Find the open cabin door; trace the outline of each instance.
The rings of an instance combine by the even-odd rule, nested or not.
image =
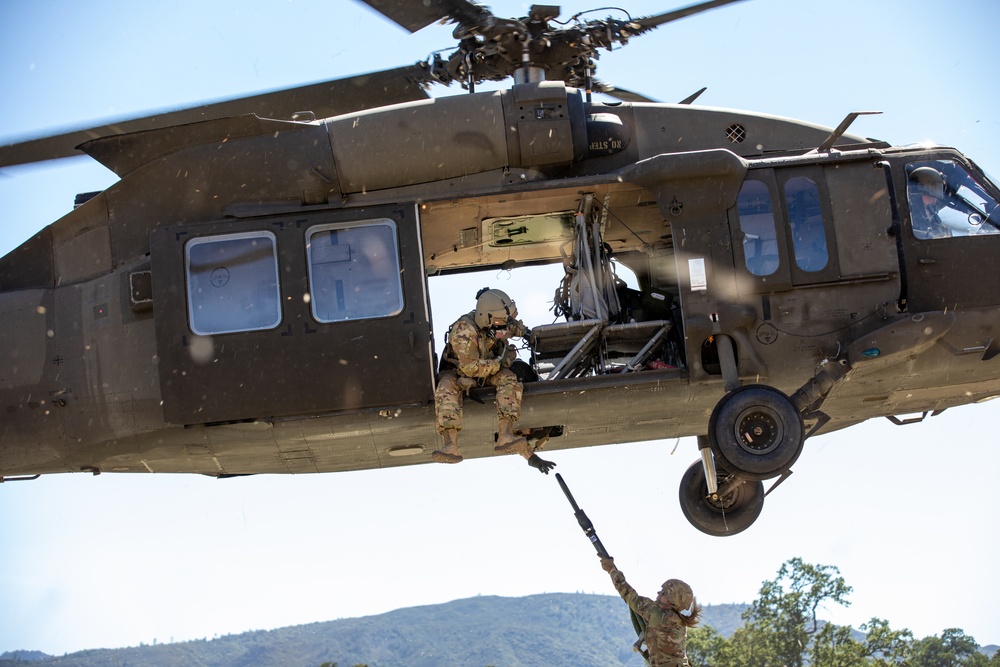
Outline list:
[[[157,228],[151,235],[153,297],[164,419],[181,425],[339,412],[428,403],[433,400],[433,355],[417,210],[413,205],[285,215],[249,220],[230,220]]]

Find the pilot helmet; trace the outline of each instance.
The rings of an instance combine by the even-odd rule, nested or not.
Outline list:
[[[671,579],[664,582],[661,588],[660,595],[669,605],[673,609],[685,618],[689,618],[697,611],[697,606],[693,592],[689,585],[681,580],[677,579]]]
[[[515,304],[505,292],[496,289],[484,288],[477,293],[477,298],[475,314],[475,323],[479,328],[484,329],[496,327],[501,328],[506,327],[511,319],[517,319],[517,309]]]
[[[915,183],[915,189],[921,194],[925,194],[933,196],[940,199],[944,197],[945,193],[945,183],[943,175],[936,169],[928,166],[924,166],[913,170],[908,177]]]

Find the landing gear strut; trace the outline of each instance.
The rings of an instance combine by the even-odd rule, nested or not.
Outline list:
[[[787,473],[802,451],[805,437],[802,418],[793,402],[779,390],[763,385],[749,385],[735,388],[726,394],[713,410],[709,424],[709,435],[698,437],[702,460],[691,465],[683,476],[680,487],[680,502],[685,518],[699,530],[714,537],[738,534],[754,523],[762,511],[765,493],[762,482]]]
[[[792,466],[801,454],[806,436],[803,415],[815,421],[808,435],[812,435],[830,419],[819,410],[831,388],[845,376],[850,366],[844,361],[826,359],[819,365],[813,377],[790,397],[773,387],[762,385],[740,385],[737,363],[728,336],[719,335],[719,361],[726,393],[712,411],[707,435],[697,437],[703,460],[691,465],[681,479],[680,502],[685,518],[699,530],[713,536],[732,535],[746,529],[756,520],[762,510],[765,493],[762,482],[777,477],[767,494],[790,476]]]

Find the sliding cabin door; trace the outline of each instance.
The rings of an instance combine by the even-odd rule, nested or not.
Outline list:
[[[433,401],[433,368],[430,325],[416,207],[398,206],[344,211],[327,211],[244,220],[228,220],[155,229],[151,238],[153,297],[164,418],[171,423],[193,424],[343,412],[425,403]]]

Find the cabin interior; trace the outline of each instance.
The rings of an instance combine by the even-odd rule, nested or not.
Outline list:
[[[522,272],[531,274],[530,290],[544,292],[548,319],[528,321],[524,306],[518,309],[531,333],[523,358],[531,367],[531,379],[551,380],[614,373],[685,367],[672,232],[648,191],[629,183],[612,183],[593,186],[431,202],[421,205],[423,251],[436,323],[443,327],[455,319],[440,312],[465,289],[468,299],[458,305],[458,316],[472,309],[476,290],[487,286],[505,290],[505,283]],[[446,297],[435,298],[435,285],[449,277],[456,278]],[[435,332],[436,350],[443,349],[443,332]],[[510,290],[511,298],[524,305],[525,295]]]

